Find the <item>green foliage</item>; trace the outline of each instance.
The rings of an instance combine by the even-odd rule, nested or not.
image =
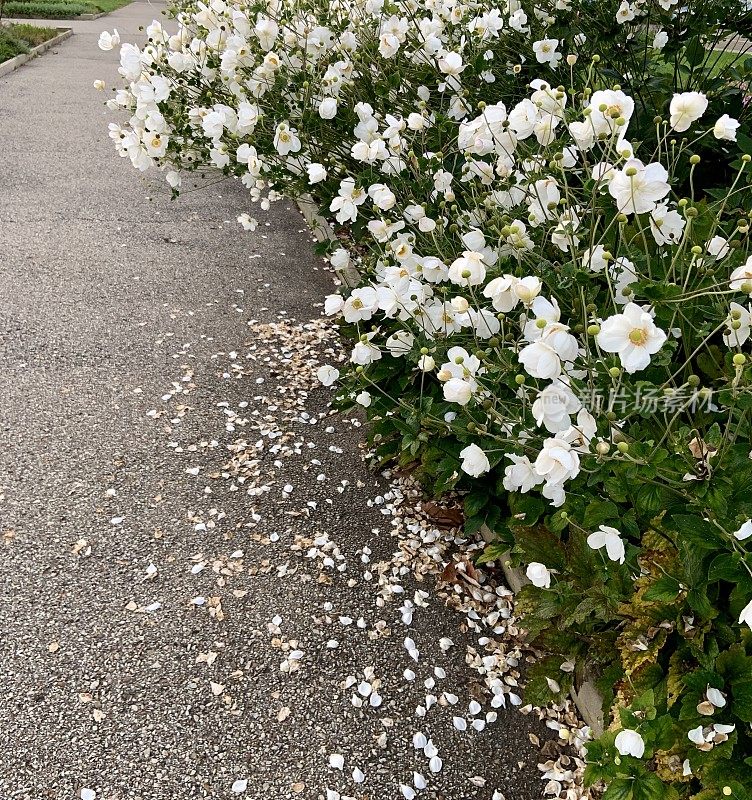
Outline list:
[[[8,16],[19,18],[61,19],[74,17],[89,13],[96,13],[99,9],[92,4],[63,0],[6,0],[4,7],[4,13]]]
[[[21,24],[0,27],[0,63],[26,52],[31,48],[53,37],[58,32],[53,29]]]

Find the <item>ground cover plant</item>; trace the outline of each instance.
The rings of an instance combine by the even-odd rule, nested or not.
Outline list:
[[[22,24],[0,26],[0,63],[21,54],[26,53],[33,47],[43,43],[57,34],[55,29]]]
[[[752,157],[747,90],[750,66],[745,53],[723,50],[730,37],[749,32],[750,13],[736,3],[621,2],[462,4],[447,2],[214,3],[176,5],[177,34],[151,24],[146,47],[121,46],[122,87],[108,104],[130,118],[109,128],[118,152],[141,171],[156,166],[176,193],[186,172],[214,168],[239,178],[262,208],[281,196],[311,196],[342,236],[342,246],[328,248],[335,267],[356,261],[364,281],[356,290],[327,297],[326,310],[353,344],[345,362],[320,369],[321,381],[339,387],[340,403],[364,406],[379,457],[412,467],[430,492],[464,491],[468,530],[488,525],[498,537],[482,557],[491,562],[509,550],[532,581],[518,596],[531,637],[551,654],[533,669],[527,695],[538,702],[559,698],[584,674],[595,675],[607,698],[608,731],[588,746],[590,784],[607,786],[607,799],[749,797],[752,792],[752,426],[750,175]],[[116,31],[100,37],[103,50],[121,45]],[[249,231],[258,223],[244,210],[238,221]]]

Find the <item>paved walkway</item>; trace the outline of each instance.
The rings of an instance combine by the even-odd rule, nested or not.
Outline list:
[[[116,58],[95,47],[100,29],[117,27],[126,42],[162,10],[160,5],[137,2],[103,19],[73,25],[76,34],[57,49],[0,80],[0,701],[0,798],[71,800],[90,788],[99,800],[186,800],[243,796],[257,800],[332,797],[393,800],[420,770],[430,783],[419,797],[489,800],[497,788],[510,800],[530,800],[541,795],[540,757],[528,734],[553,735],[536,718],[503,709],[482,734],[455,730],[451,714],[466,714],[478,674],[464,666],[469,640],[464,617],[431,598],[408,630],[400,621],[399,603],[377,606],[378,580],[366,563],[392,557],[388,487],[364,470],[357,431],[347,420],[325,421],[327,394],[308,378],[315,356],[331,359],[328,340],[311,321],[332,280],[314,256],[297,212],[280,206],[256,234],[244,235],[234,221],[244,201],[241,186],[225,183],[188,193],[172,203],[162,187],[117,158],[107,137],[108,113],[92,81],[116,81]],[[420,730],[433,737],[445,764],[436,776],[410,740]],[[348,675],[382,694],[384,704],[353,708]],[[415,706],[445,690],[460,703],[416,718]],[[423,653],[417,667],[401,644],[409,634]],[[332,753],[345,756],[344,771],[330,769]],[[456,642],[447,653],[436,644],[446,634]],[[402,672],[412,665],[417,680],[406,683]],[[364,784],[351,778],[356,767],[366,775]],[[429,692],[422,681],[446,681]]]

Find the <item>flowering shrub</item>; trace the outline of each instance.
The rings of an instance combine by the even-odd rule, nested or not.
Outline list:
[[[311,196],[340,231],[342,244],[328,253],[335,267],[358,261],[363,285],[326,299],[326,310],[353,341],[346,369],[321,368],[322,383],[342,381],[341,402],[365,406],[379,457],[411,465],[434,492],[464,489],[468,529],[490,526],[498,538],[483,557],[490,562],[510,549],[532,583],[519,594],[532,639],[552,654],[533,668],[527,696],[540,701],[559,696],[585,673],[598,675],[612,713],[608,732],[589,746],[588,780],[608,782],[607,798],[749,797],[752,783],[752,555],[752,365],[750,361],[752,266],[749,243],[751,142],[744,108],[744,58],[720,71],[708,60],[707,40],[745,29],[746,14],[735,4],[702,5],[694,16],[673,2],[519,4],[419,2],[214,3],[177,7],[178,33],[151,24],[145,49],[123,44],[120,69],[126,83],[109,105],[130,112],[129,126],[110,125],[117,150],[140,170],[156,165],[176,192],[186,172],[212,167],[239,178],[262,207],[280,196]],[[99,45],[108,50],[120,43],[116,34],[103,34]],[[245,211],[238,220],[248,230],[257,222]]]

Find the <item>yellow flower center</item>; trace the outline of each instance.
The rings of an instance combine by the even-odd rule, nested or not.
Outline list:
[[[645,344],[648,338],[647,332],[643,329],[633,329],[629,334],[629,338],[631,343],[637,346],[641,346]]]

